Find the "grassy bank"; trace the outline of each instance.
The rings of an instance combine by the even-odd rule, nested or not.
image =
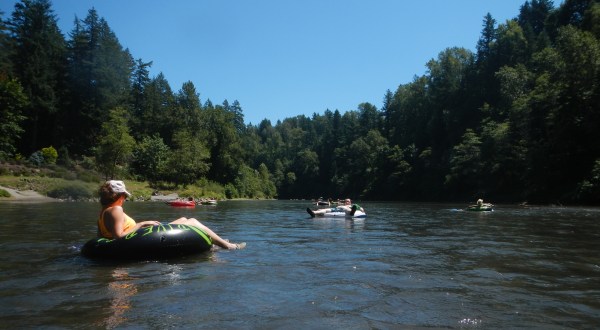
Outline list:
[[[104,179],[95,172],[79,168],[71,169],[57,166],[41,167],[34,167],[4,163],[0,163],[0,186],[21,191],[31,190],[48,197],[69,200],[93,200],[97,198],[97,191]],[[147,182],[124,179],[129,190],[132,194],[132,200],[150,200],[153,193],[165,195],[176,193],[180,196],[187,197],[191,196],[195,198],[211,197],[225,199],[225,188],[217,183],[206,181],[200,181],[196,184],[185,187],[153,187]],[[0,198],[10,198],[10,194],[0,188]]]
[[[26,190],[32,190],[37,192],[42,195],[54,198],[78,200],[87,199],[93,199],[96,195],[98,184],[94,183],[86,182],[79,180],[70,180],[59,178],[28,176],[18,176],[2,175],[0,178],[0,186],[2,186],[21,191]]]
[[[32,190],[42,195],[54,198],[69,200],[89,200],[96,199],[99,186],[104,182],[104,178],[96,172],[83,164],[73,165],[66,167],[53,164],[38,167],[34,167],[26,162],[0,162],[0,185],[12,189],[21,191],[26,190]],[[129,190],[132,194],[132,200],[150,200],[153,194],[168,195],[175,193],[182,197],[227,199],[232,198],[263,198],[263,191],[251,191],[249,196],[239,196],[236,189],[228,185],[228,189],[217,182],[201,179],[192,184],[185,186],[163,183],[159,185],[152,185],[146,181],[136,181],[125,176],[117,179],[124,180]],[[0,198],[8,198],[2,196],[10,196],[7,191],[0,192]]]
[[[37,176],[22,176],[0,175],[0,186],[6,187],[17,190],[32,190],[49,197],[68,200],[93,200],[97,198],[97,192],[102,180],[95,182],[89,182],[75,179],[71,180],[60,178]],[[191,196],[195,198],[212,197],[221,199],[225,198],[223,190],[219,191],[219,186],[214,184],[206,186],[189,186],[184,188],[164,189],[160,189],[152,188],[148,182],[141,182],[130,180],[125,180],[128,189],[132,194],[131,199],[139,201],[146,200],[150,200],[153,193],[165,195],[176,193],[180,196],[185,197]],[[0,193],[0,198],[7,198],[11,195],[3,190]]]

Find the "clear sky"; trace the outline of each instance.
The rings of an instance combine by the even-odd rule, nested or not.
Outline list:
[[[381,109],[384,94],[388,89],[394,92],[399,85],[411,82],[414,76],[426,74],[426,63],[448,47],[463,47],[474,50],[481,33],[484,16],[489,12],[499,24],[517,16],[523,0],[205,0],[55,0],[51,2],[60,28],[67,39],[75,18],[84,19],[92,7],[105,19],[123,46],[129,49],[134,58],[154,62],[150,70],[152,77],[162,72],[175,92],[180,90],[184,82],[192,81],[203,103],[209,98],[214,105],[239,100],[247,123],[258,124],[265,118],[272,122],[299,115],[322,114],[326,109],[343,111],[356,110],[360,103],[368,102]],[[12,13],[16,0],[1,0],[0,7],[5,19]],[[557,6],[563,1],[555,0]]]

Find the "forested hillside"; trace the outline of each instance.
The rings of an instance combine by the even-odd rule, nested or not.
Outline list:
[[[95,168],[103,176],[147,180],[153,184],[165,183],[187,185],[210,181],[224,186],[228,197],[278,198],[346,197],[376,200],[448,201],[482,198],[496,202],[567,203],[600,204],[600,0],[565,0],[558,8],[549,0],[525,1],[515,19],[498,23],[491,13],[482,18],[482,30],[474,52],[464,48],[446,48],[427,63],[427,73],[382,93],[382,108],[368,103],[358,104],[356,109],[315,109],[312,117],[301,115],[275,123],[265,120],[257,125],[245,125],[242,105],[236,101],[217,104],[202,99],[191,80],[174,91],[163,74],[150,77],[151,59],[136,59],[120,42],[100,13],[91,8],[85,18],[76,20],[71,31],[59,31],[50,0],[21,0],[11,13],[3,13],[0,25],[0,160],[7,162],[27,162],[42,166],[55,161],[65,166],[86,166]]]

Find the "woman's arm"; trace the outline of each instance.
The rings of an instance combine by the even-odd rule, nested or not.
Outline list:
[[[136,223],[136,225],[129,230],[125,231],[125,214],[121,206],[115,206],[106,212],[104,217],[107,228],[111,233],[114,238],[120,238],[126,236],[126,235],[143,227],[151,226],[161,224],[157,221],[143,221]]]

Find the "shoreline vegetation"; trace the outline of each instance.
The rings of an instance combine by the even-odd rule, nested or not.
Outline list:
[[[0,202],[21,202],[28,203],[51,202],[97,201],[96,191],[100,183],[91,183],[78,180],[68,180],[57,178],[49,178],[30,176],[17,176],[0,175]],[[128,189],[132,194],[131,201],[140,202],[164,202],[189,197],[189,188],[186,188],[186,193],[182,193],[183,190],[166,190],[160,191],[152,190],[147,182],[140,182],[132,180],[127,180]],[[74,191],[79,191],[83,185],[89,190],[87,197],[83,198],[77,193],[72,196],[67,195],[56,197],[49,196],[48,192],[60,190],[69,185],[80,188],[73,188]],[[531,205],[527,203],[515,203],[506,203],[524,207],[542,206],[553,207],[597,207],[594,205],[567,205],[550,203],[539,205]],[[233,198],[229,199],[224,197],[217,200],[271,200],[267,198]],[[209,196],[193,196],[197,199],[207,198]],[[441,203],[452,203],[450,200]],[[422,201],[424,204],[428,201]]]
[[[99,200],[95,195],[86,197],[65,195],[58,197],[50,197],[46,193],[31,189],[20,189],[14,186],[8,187],[5,182],[14,180],[5,176],[0,176],[0,202],[5,201],[34,202],[61,202],[65,201],[72,202],[86,201],[95,202]],[[128,186],[141,186],[145,185],[149,189],[146,182],[127,181],[127,187],[132,193],[131,201],[142,202],[150,201],[159,202],[175,200],[179,198],[187,198],[189,194],[184,194],[180,193],[176,190],[168,190],[162,191],[155,195],[145,193],[145,189],[132,189]],[[54,191],[64,186],[63,180],[51,178],[46,182],[50,191]],[[72,186],[86,185],[83,181],[73,180]],[[259,198],[230,198],[233,200],[256,200]],[[27,180],[34,179],[34,177],[20,177],[19,179]],[[208,198],[208,196],[193,197],[203,199]],[[218,200],[230,200],[227,198],[215,198]],[[267,200],[267,198],[260,198],[260,200]],[[101,185],[98,182],[97,186]],[[92,194],[96,193],[93,190]]]
[[[97,192],[98,188],[103,181],[98,174],[92,171],[70,170],[57,166],[51,167],[34,167],[23,165],[12,165],[0,161],[0,202],[43,202],[98,201]],[[261,198],[237,197],[229,198],[225,195],[223,187],[215,183],[210,183],[204,186],[200,183],[183,187],[179,186],[161,189],[154,188],[148,181],[139,181],[125,178],[128,189],[132,194],[130,201],[140,202],[147,201],[163,202],[192,197],[196,200],[202,199],[233,200],[271,200],[279,198]],[[515,200],[502,203],[508,205],[517,205],[521,207],[537,206],[560,207],[597,207],[592,204],[537,203],[532,204]],[[467,204],[472,201],[443,200],[436,202],[445,203],[463,203]],[[421,202],[426,203],[435,201],[420,200],[411,202]],[[309,198],[293,198],[297,200],[312,200]],[[395,202],[403,202],[401,199]]]
[[[66,169],[58,166],[48,167],[32,167],[24,165],[17,165],[0,162],[0,201],[39,202],[66,201],[98,201],[97,190],[103,180],[100,175],[91,171]],[[209,198],[220,200],[239,199],[253,200],[267,198],[227,198],[223,186],[213,182],[204,181],[184,187],[180,185],[160,188],[154,187],[147,181],[139,181],[124,177],[128,188],[132,194],[130,201],[167,201],[182,198],[204,199]]]
[[[50,197],[32,189],[23,190],[10,188],[3,185],[2,182],[4,182],[5,176],[0,176],[0,202],[16,202],[35,203],[42,202],[85,201],[97,201],[97,197],[81,199],[71,198],[58,198]],[[185,196],[173,191],[158,194],[145,197],[139,194],[136,195],[134,188],[129,190],[132,191],[132,201],[141,202],[163,202],[170,201],[185,197]],[[552,207],[597,207],[594,205],[566,205],[558,204],[532,205],[525,203],[515,203],[511,203],[523,207],[543,206]],[[263,198],[259,199],[243,198],[233,198],[230,200],[270,200]],[[147,184],[142,182],[128,181],[132,183],[127,185],[136,186]],[[224,198],[218,200],[229,200]],[[203,199],[207,197],[199,197]],[[452,202],[444,202],[448,204]]]

